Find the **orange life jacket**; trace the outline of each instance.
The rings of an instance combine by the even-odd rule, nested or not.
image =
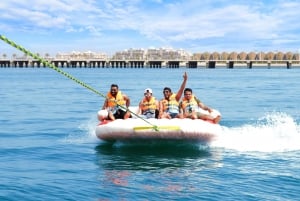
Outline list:
[[[108,92],[106,98],[107,96],[107,106],[111,108],[113,108],[117,106],[117,105],[126,106],[126,101],[124,99],[121,91],[118,91],[117,95],[115,96],[117,97],[113,97],[110,92]]]

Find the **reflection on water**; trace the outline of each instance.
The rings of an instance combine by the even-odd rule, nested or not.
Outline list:
[[[105,193],[109,188],[114,190],[113,199],[118,199],[135,195],[142,197],[146,197],[153,196],[154,194],[166,196],[172,199],[185,198],[186,192],[192,195],[198,192],[199,188],[195,188],[199,182],[209,183],[213,182],[210,177],[207,177],[207,172],[213,171],[222,166],[222,158],[220,150],[212,150],[207,146],[201,146],[174,142],[167,143],[130,144],[114,143],[116,144],[102,143],[95,147],[96,155],[96,162],[99,167],[99,173],[98,178],[101,191],[101,199],[111,196]],[[160,200],[159,196],[154,200]],[[181,185],[188,182],[188,185]],[[134,194],[129,192],[135,192]]]
[[[170,169],[176,169],[182,167],[189,167],[194,166],[198,169],[199,168],[208,166],[218,158],[217,161],[219,161],[219,157],[215,157],[216,154],[215,151],[211,151],[208,146],[193,145],[189,144],[174,142],[167,143],[163,143],[143,144],[130,144],[114,143],[116,144],[102,143],[95,147],[97,155],[97,162],[103,169],[108,170],[143,170]]]

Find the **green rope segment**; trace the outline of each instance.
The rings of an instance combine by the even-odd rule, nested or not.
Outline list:
[[[2,35],[0,35],[1,40],[21,51],[27,55],[28,55],[42,63],[43,63],[44,66],[47,66],[61,74],[68,78],[72,80],[89,90],[97,94],[106,99],[107,97],[98,91],[93,88],[89,85],[81,81],[70,74],[64,71],[57,67],[53,64],[37,55],[33,53],[21,46],[17,44],[13,41]],[[143,118],[142,118],[127,108],[121,105],[117,105],[120,107],[124,109],[129,111],[130,113],[143,120],[147,123],[151,125],[155,131],[159,131],[157,126],[152,124],[152,123]]]
[[[105,98],[107,97],[90,86],[74,77],[73,76],[57,67],[53,64],[33,53],[21,46],[10,40],[4,36],[0,35],[1,39],[2,40],[8,44],[12,46],[35,59],[36,59],[40,62],[56,71],[61,74],[72,80],[86,88],[99,95]]]

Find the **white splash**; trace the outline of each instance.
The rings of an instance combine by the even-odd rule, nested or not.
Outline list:
[[[98,140],[95,134],[95,130],[97,123],[97,121],[94,116],[87,121],[79,125],[75,132],[70,133],[64,140],[64,141],[68,143],[75,144],[88,143],[98,141]]]
[[[228,149],[232,149],[240,151],[277,152],[282,152],[300,150],[300,126],[296,123],[292,117],[286,114],[282,113],[271,113],[259,119],[255,125],[245,125],[238,127],[222,127],[223,131],[222,133],[218,135],[218,139],[210,145],[213,147],[220,147]]]

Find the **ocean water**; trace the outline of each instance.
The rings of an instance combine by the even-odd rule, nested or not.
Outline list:
[[[96,138],[94,131],[97,124],[96,113],[105,99],[49,68],[0,68],[0,200],[142,200],[279,200],[299,200],[300,180],[300,69],[121,69],[76,69],[68,68],[62,69],[105,95],[112,83],[118,84],[121,90],[131,98],[132,105],[137,105],[142,97],[144,88],[151,87],[156,98],[162,98],[162,89],[167,85],[176,92],[181,83],[184,71],[188,73],[187,87],[191,87],[194,93],[206,104],[222,112],[222,132],[214,142],[207,146],[145,145],[129,145],[118,143],[111,146]]]

